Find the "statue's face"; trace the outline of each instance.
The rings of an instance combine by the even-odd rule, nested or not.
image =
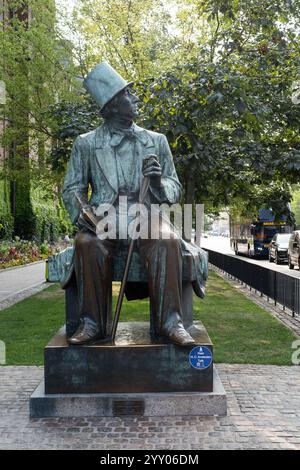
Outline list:
[[[132,92],[130,87],[127,87],[119,93],[117,97],[116,104],[116,114],[118,114],[118,116],[123,117],[129,119],[133,119],[138,113],[138,107],[137,105],[139,101],[139,98],[135,95]]]

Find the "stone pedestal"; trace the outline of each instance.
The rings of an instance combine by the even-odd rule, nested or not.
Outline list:
[[[32,395],[30,401],[30,418],[57,417],[98,417],[135,416],[221,416],[226,415],[227,411],[227,404],[226,393],[214,367],[214,384],[212,392],[178,392],[146,393],[110,394],[106,393],[90,394],[45,394],[44,389],[44,382],[42,381]]]
[[[105,343],[83,346],[69,346],[63,328],[45,348],[45,380],[37,389],[31,397],[30,408],[32,417],[53,416],[117,416],[127,415],[160,416],[226,414],[226,395],[211,360],[202,367],[196,367],[191,358],[191,352],[198,347],[203,348],[210,357],[213,352],[213,345],[203,325],[199,322],[188,328],[189,333],[194,337],[196,345],[181,347],[168,342],[158,343],[151,340],[149,332],[149,323],[139,322],[119,323],[115,345]]]
[[[82,346],[71,346],[67,343],[65,334],[62,329],[50,342],[45,349],[45,393],[111,393],[199,391],[211,392],[213,388],[213,363],[208,368],[201,370],[193,368],[189,362],[189,355],[194,346],[182,347],[168,343],[157,343],[151,340],[149,333],[149,323],[144,322],[119,323],[115,345],[101,344]],[[205,329],[202,324],[198,323],[187,329],[194,338],[197,345],[206,346],[212,353],[212,343]]]

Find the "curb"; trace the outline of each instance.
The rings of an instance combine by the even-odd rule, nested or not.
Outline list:
[[[23,268],[30,266],[32,266],[38,264],[45,263],[47,259],[46,257],[45,259],[30,263],[24,264],[17,266],[10,267],[6,268],[0,268],[0,273],[18,269]]]
[[[0,312],[29,297],[40,292],[41,291],[49,287],[50,287],[51,284],[46,282],[47,281],[42,281],[13,294],[0,301]]]

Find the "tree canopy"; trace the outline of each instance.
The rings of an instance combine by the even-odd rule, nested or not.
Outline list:
[[[234,212],[254,216],[260,206],[272,207],[279,214],[285,211],[291,196],[291,186],[300,180],[299,103],[291,100],[294,84],[299,81],[300,59],[299,27],[300,5],[296,0],[185,0],[164,1],[114,0],[106,2],[95,0],[78,0],[72,16],[66,18],[63,11],[54,11],[54,2],[32,1],[33,17],[29,29],[19,17],[10,18],[0,36],[2,60],[0,65],[1,77],[6,83],[9,97],[5,112],[10,125],[4,136],[7,145],[15,141],[16,134],[29,133],[31,149],[36,149],[31,172],[50,186],[60,183],[74,137],[95,127],[101,122],[97,108],[83,92],[80,80],[96,63],[106,59],[127,79],[134,79],[136,88],[142,99],[140,124],[167,135],[173,152],[178,173],[184,185],[186,201],[203,203],[213,212],[226,206]],[[56,22],[64,20],[68,27],[68,36]],[[24,1],[12,1],[19,8]],[[10,167],[11,174],[19,170]]]
[[[184,66],[177,67],[143,86],[145,109],[144,119],[151,127],[160,129],[168,135],[181,172],[185,176],[186,200],[206,202],[214,207],[238,204],[242,212],[256,211],[262,205],[272,206],[279,214],[286,210],[287,202],[291,199],[290,184],[298,181],[300,174],[299,122],[299,106],[291,101],[292,85],[299,75],[299,34],[296,27],[300,12],[298,2],[286,1],[273,2],[265,1],[216,1],[188,2],[198,8],[199,16],[211,26],[206,29],[205,41],[199,43],[198,55]]]
[[[34,235],[35,217],[32,205],[32,196],[34,187],[42,184],[48,188],[48,196],[51,201],[56,177],[48,172],[47,157],[52,146],[56,123],[48,111],[50,105],[63,99],[71,100],[76,99],[76,68],[72,61],[67,42],[60,36],[56,23],[55,1],[51,0],[46,3],[41,0],[32,0],[28,3],[20,0],[2,2],[1,13],[2,22],[0,30],[0,78],[6,85],[6,103],[0,107],[0,119],[5,120],[5,129],[1,136],[0,145],[6,148],[8,157],[1,168],[1,178],[8,182],[10,190],[9,202],[14,221],[14,233],[29,239]],[[0,215],[0,219],[6,218],[6,212]]]

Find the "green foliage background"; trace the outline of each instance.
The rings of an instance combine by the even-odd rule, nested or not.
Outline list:
[[[98,110],[83,92],[81,78],[97,63],[106,58],[126,79],[134,79],[142,101],[140,123],[146,127],[166,134],[172,148],[178,173],[185,189],[185,202],[205,203],[206,211],[214,213],[226,206],[232,214],[255,215],[259,207],[272,207],[278,215],[285,213],[292,194],[291,185],[298,183],[300,175],[299,105],[291,101],[293,82],[299,79],[300,61],[299,23],[300,19],[300,3],[294,0],[191,0],[162,2],[158,0],[112,0],[106,3],[95,0],[79,0],[71,16],[53,1],[33,0],[29,2],[32,14],[29,22],[25,21],[26,2],[13,0],[9,3],[11,14],[0,30],[0,77],[7,85],[7,104],[0,109],[8,124],[0,140],[10,153],[1,172],[0,237],[9,237],[12,232],[26,238],[54,239],[59,233],[72,230],[60,199],[64,172],[74,138],[79,134],[94,128],[101,123]],[[38,199],[40,187],[44,192],[42,200]]]
[[[0,180],[0,238],[7,239],[11,237],[13,229],[13,221],[10,209],[9,192],[8,182],[4,180]]]

